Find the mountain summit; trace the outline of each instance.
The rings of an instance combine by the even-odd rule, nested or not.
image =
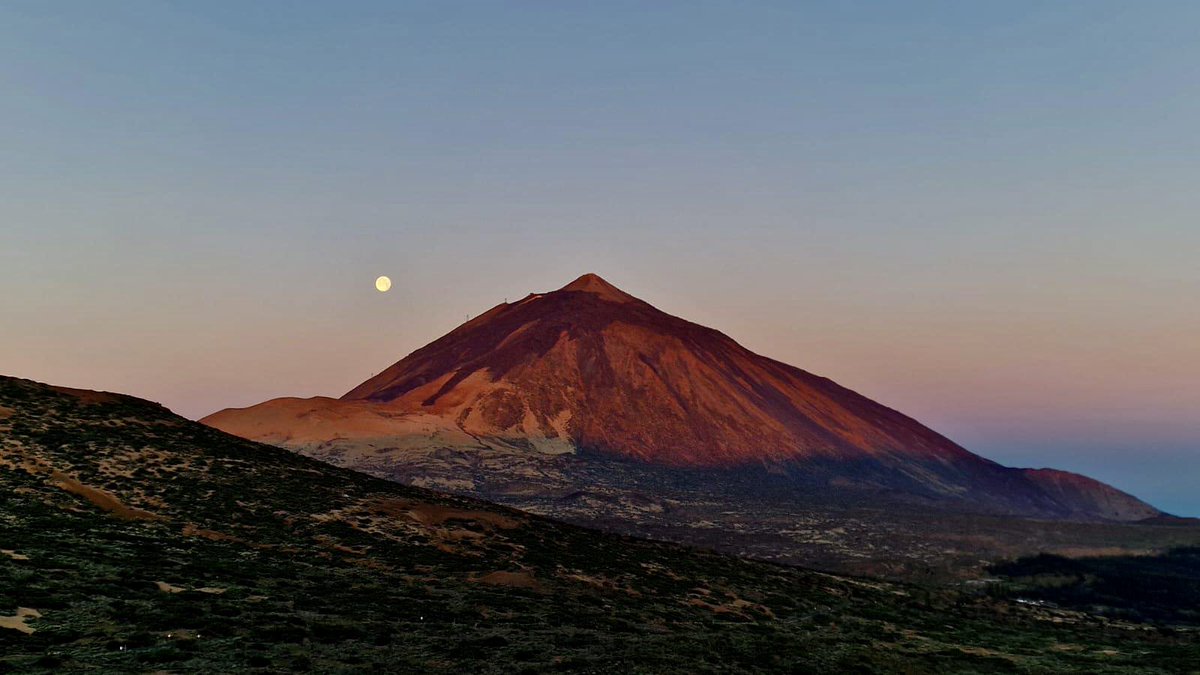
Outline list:
[[[609,301],[621,303],[638,301],[637,299],[612,285],[594,273],[587,273],[560,289],[562,291],[591,293]]]
[[[340,399],[278,399],[247,409],[222,411],[202,421],[235,434],[293,447],[359,440],[373,447],[501,447],[545,454],[571,453],[673,468],[763,474],[774,484],[854,490],[996,512],[1056,517],[1137,520],[1158,515],[1157,509],[1104,484],[1072,473],[1010,469],[973,454],[915,420],[822,377],[754,353],[718,331],[667,314],[621,290],[594,274],[587,274],[554,292],[531,294],[518,302],[499,304],[352,389]],[[405,462],[403,451],[389,461]]]

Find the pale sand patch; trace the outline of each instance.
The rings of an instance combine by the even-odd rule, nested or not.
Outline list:
[[[55,480],[54,485],[68,492],[84,498],[94,505],[120,518],[131,520],[157,520],[160,516],[138,508],[127,506],[113,495],[103,490],[86,485],[56,470],[52,475]]]
[[[37,610],[31,608],[19,607],[15,615],[11,616],[0,616],[0,628],[7,628],[17,630],[26,634],[32,634],[37,630],[25,624],[30,619],[39,618],[43,615]]]
[[[181,531],[184,536],[194,536],[216,541],[226,541],[239,542],[243,541],[239,537],[201,528],[192,523],[186,523]]]
[[[26,555],[17,553],[13,550],[4,549],[0,549],[0,554],[6,555],[14,560],[29,560],[30,558]]]
[[[337,540],[327,535],[317,535],[312,538],[324,546],[345,553],[361,556],[366,554],[368,550],[362,549],[357,549],[339,544]]]
[[[178,586],[162,581],[155,582],[160,591],[171,594],[180,593],[189,590],[187,587]],[[226,588],[212,587],[202,587],[194,589],[198,592],[215,595],[219,595],[224,593],[228,590]]]
[[[469,577],[468,581],[490,585],[519,588],[525,588],[533,590],[541,590],[541,584],[535,579],[531,573],[524,571],[519,572],[501,571],[497,571],[476,577]]]

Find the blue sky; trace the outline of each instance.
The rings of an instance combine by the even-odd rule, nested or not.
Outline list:
[[[498,301],[560,286],[589,270],[671,312],[722,329],[752,349],[830,377],[914,416],[974,450],[1003,462],[1082,470],[1176,511],[1200,516],[1200,302],[1200,197],[1194,187],[1200,180],[1200,5],[1188,2],[622,3],[7,2],[0,5],[0,294],[0,373],[145,395],[192,417],[280,395],[337,394]],[[390,274],[397,286],[385,296],[371,290],[377,274]]]

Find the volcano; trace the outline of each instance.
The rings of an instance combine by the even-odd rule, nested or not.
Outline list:
[[[555,291],[530,294],[519,301],[496,306],[360,384],[340,398],[276,399],[245,409],[226,409],[200,421],[233,434],[290,448],[379,473],[435,451],[441,457],[453,457],[454,451],[502,451],[516,462],[563,455],[651,467],[661,475],[676,471],[701,471],[712,481],[728,476],[777,489],[789,486],[798,492],[826,491],[852,501],[856,495],[1002,514],[1084,520],[1136,521],[1161,515],[1158,509],[1091,478],[1059,471],[1008,468],[974,454],[913,419],[823,377],[751,352],[723,333],[665,313],[590,273]],[[537,482],[535,470],[525,482]]]

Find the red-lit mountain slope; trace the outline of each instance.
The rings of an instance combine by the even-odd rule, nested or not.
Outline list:
[[[245,409],[220,411],[203,422],[248,438],[299,448],[361,440],[372,448],[525,447],[531,452],[599,454],[670,468],[763,472],[773,482],[871,491],[1000,512],[1042,516],[1136,520],[1159,514],[1153,507],[1104,484],[1072,474],[1009,469],[973,454],[916,421],[822,377],[751,352],[720,332],[669,315],[589,274],[554,292],[530,295],[520,301],[498,305],[362,383],[340,399],[279,399]],[[388,461],[405,462],[405,452],[397,452]],[[343,462],[355,466],[353,453]]]

